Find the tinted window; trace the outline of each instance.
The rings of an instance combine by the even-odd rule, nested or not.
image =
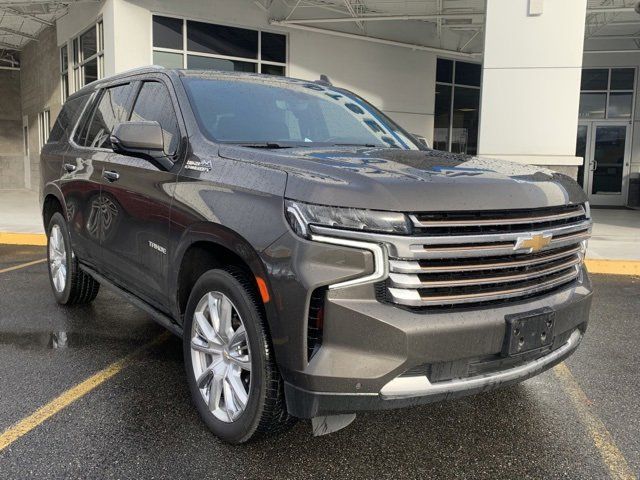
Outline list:
[[[83,55],[83,59],[87,59],[91,56],[97,53],[97,42],[96,29],[92,28],[80,36],[81,49]]]
[[[204,70],[208,70],[231,71],[257,73],[257,64],[249,62],[234,60],[230,60],[218,58],[205,57],[196,55],[187,55],[187,69]]]
[[[453,83],[453,61],[439,58],[437,60],[436,80],[439,82],[449,83]]]
[[[263,74],[279,76],[285,76],[285,67],[283,66],[278,65],[262,64],[261,69],[261,73]]]
[[[356,96],[314,83],[290,83],[266,84],[262,82],[215,80],[199,78],[189,78],[184,81],[200,127],[210,139],[233,143],[291,142],[301,146],[349,144],[399,147],[406,149],[418,149],[398,126],[373,107]]]
[[[80,97],[74,98],[66,102],[58,116],[49,136],[49,141],[54,142],[63,141],[67,139],[71,132],[81,112],[89,97],[89,95],[85,95]]]
[[[261,59],[264,61],[270,61],[283,63],[286,62],[286,36],[284,35],[266,32],[263,32],[261,39]]]
[[[632,68],[622,68],[620,69],[612,69],[611,74],[611,90],[633,90],[634,86],[634,78],[635,70]]]
[[[481,78],[481,65],[477,64],[463,62],[457,61],[455,67],[455,83],[458,84],[473,86],[480,86]]]
[[[97,106],[90,121],[86,134],[83,139],[83,145],[94,148],[112,148],[109,137],[114,125],[126,120],[127,114],[126,110],[128,103],[131,90],[129,84],[109,88],[104,90]]]
[[[145,82],[143,84],[132,111],[131,120],[136,121],[157,121],[162,126],[165,151],[168,155],[173,155],[176,153],[180,138],[180,132],[175,111],[171,99],[169,92],[166,86],[159,82]]]
[[[157,16],[153,16],[153,46],[156,47],[166,48],[182,50],[183,48],[183,32],[182,34],[183,21],[179,19]]]
[[[449,138],[451,111],[452,91],[452,86],[446,85],[436,84],[435,108],[433,148],[440,150],[448,150],[449,146]]]
[[[608,76],[609,72],[608,69],[583,69],[581,79],[581,90],[607,90],[608,86]]]
[[[254,58],[258,58],[258,31],[220,25],[216,25],[192,21],[187,21],[188,50],[196,52],[201,52],[205,53],[239,57]]]

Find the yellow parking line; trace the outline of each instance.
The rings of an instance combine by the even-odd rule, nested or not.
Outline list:
[[[46,235],[42,234],[24,233],[0,232],[0,244],[20,245],[47,246],[47,240]]]
[[[42,263],[47,261],[46,257],[45,259],[41,259],[10,267],[4,269],[0,269],[0,274],[16,270],[34,265]]]
[[[72,403],[79,399],[121,371],[148,349],[165,341],[171,335],[167,332],[164,332],[155,339],[119,360],[111,364],[85,380],[64,392],[60,395],[25,418],[21,420],[0,434],[0,452],[21,437],[28,433]]]
[[[622,453],[615,443],[611,435],[604,424],[592,411],[590,407],[590,401],[575,379],[567,366],[563,362],[554,368],[554,372],[556,376],[561,382],[563,388],[568,395],[572,402],[580,420],[586,428],[601,456],[605,465],[608,468],[610,477],[616,480],[637,480],[637,478],[631,469]]]
[[[640,261],[634,260],[610,260],[586,259],[585,261],[587,268],[590,273],[625,275],[640,275]]]

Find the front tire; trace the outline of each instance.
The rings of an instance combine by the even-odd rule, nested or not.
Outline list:
[[[202,275],[193,288],[188,301],[185,318],[183,346],[185,367],[192,399],[202,419],[211,431],[226,442],[238,444],[260,436],[279,432],[289,427],[295,420],[288,415],[284,400],[283,383],[274,360],[263,314],[251,284],[242,272],[235,270],[211,270]]]
[[[83,304],[89,303],[94,300],[98,293],[100,285],[95,279],[80,269],[77,259],[73,253],[69,233],[65,219],[61,213],[57,212],[51,218],[47,230],[47,255],[50,284],[55,298],[57,302],[64,305]]]

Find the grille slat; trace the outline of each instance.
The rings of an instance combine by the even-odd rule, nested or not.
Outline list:
[[[584,257],[583,241],[590,237],[591,225],[587,207],[578,205],[526,211],[435,213],[414,214],[410,216],[418,232],[405,247],[396,245],[396,249],[389,262],[389,275],[386,284],[389,301],[411,307],[427,307],[482,303],[541,294],[577,280]],[[478,234],[476,229],[489,226],[486,233]],[[432,227],[436,233],[429,236]]]

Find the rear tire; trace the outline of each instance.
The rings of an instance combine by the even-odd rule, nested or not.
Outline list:
[[[99,283],[92,277],[80,269],[78,261],[73,252],[66,221],[61,213],[55,212],[51,218],[47,230],[47,254],[49,277],[53,293],[57,302],[64,305],[84,304],[89,303],[95,299],[99,290]]]
[[[238,444],[263,436],[279,433],[290,427],[296,420],[287,413],[284,397],[283,382],[276,365],[263,313],[252,284],[240,270],[211,270],[203,274],[192,289],[186,309],[183,340],[184,361],[192,399],[203,421],[214,434],[226,442]]]

